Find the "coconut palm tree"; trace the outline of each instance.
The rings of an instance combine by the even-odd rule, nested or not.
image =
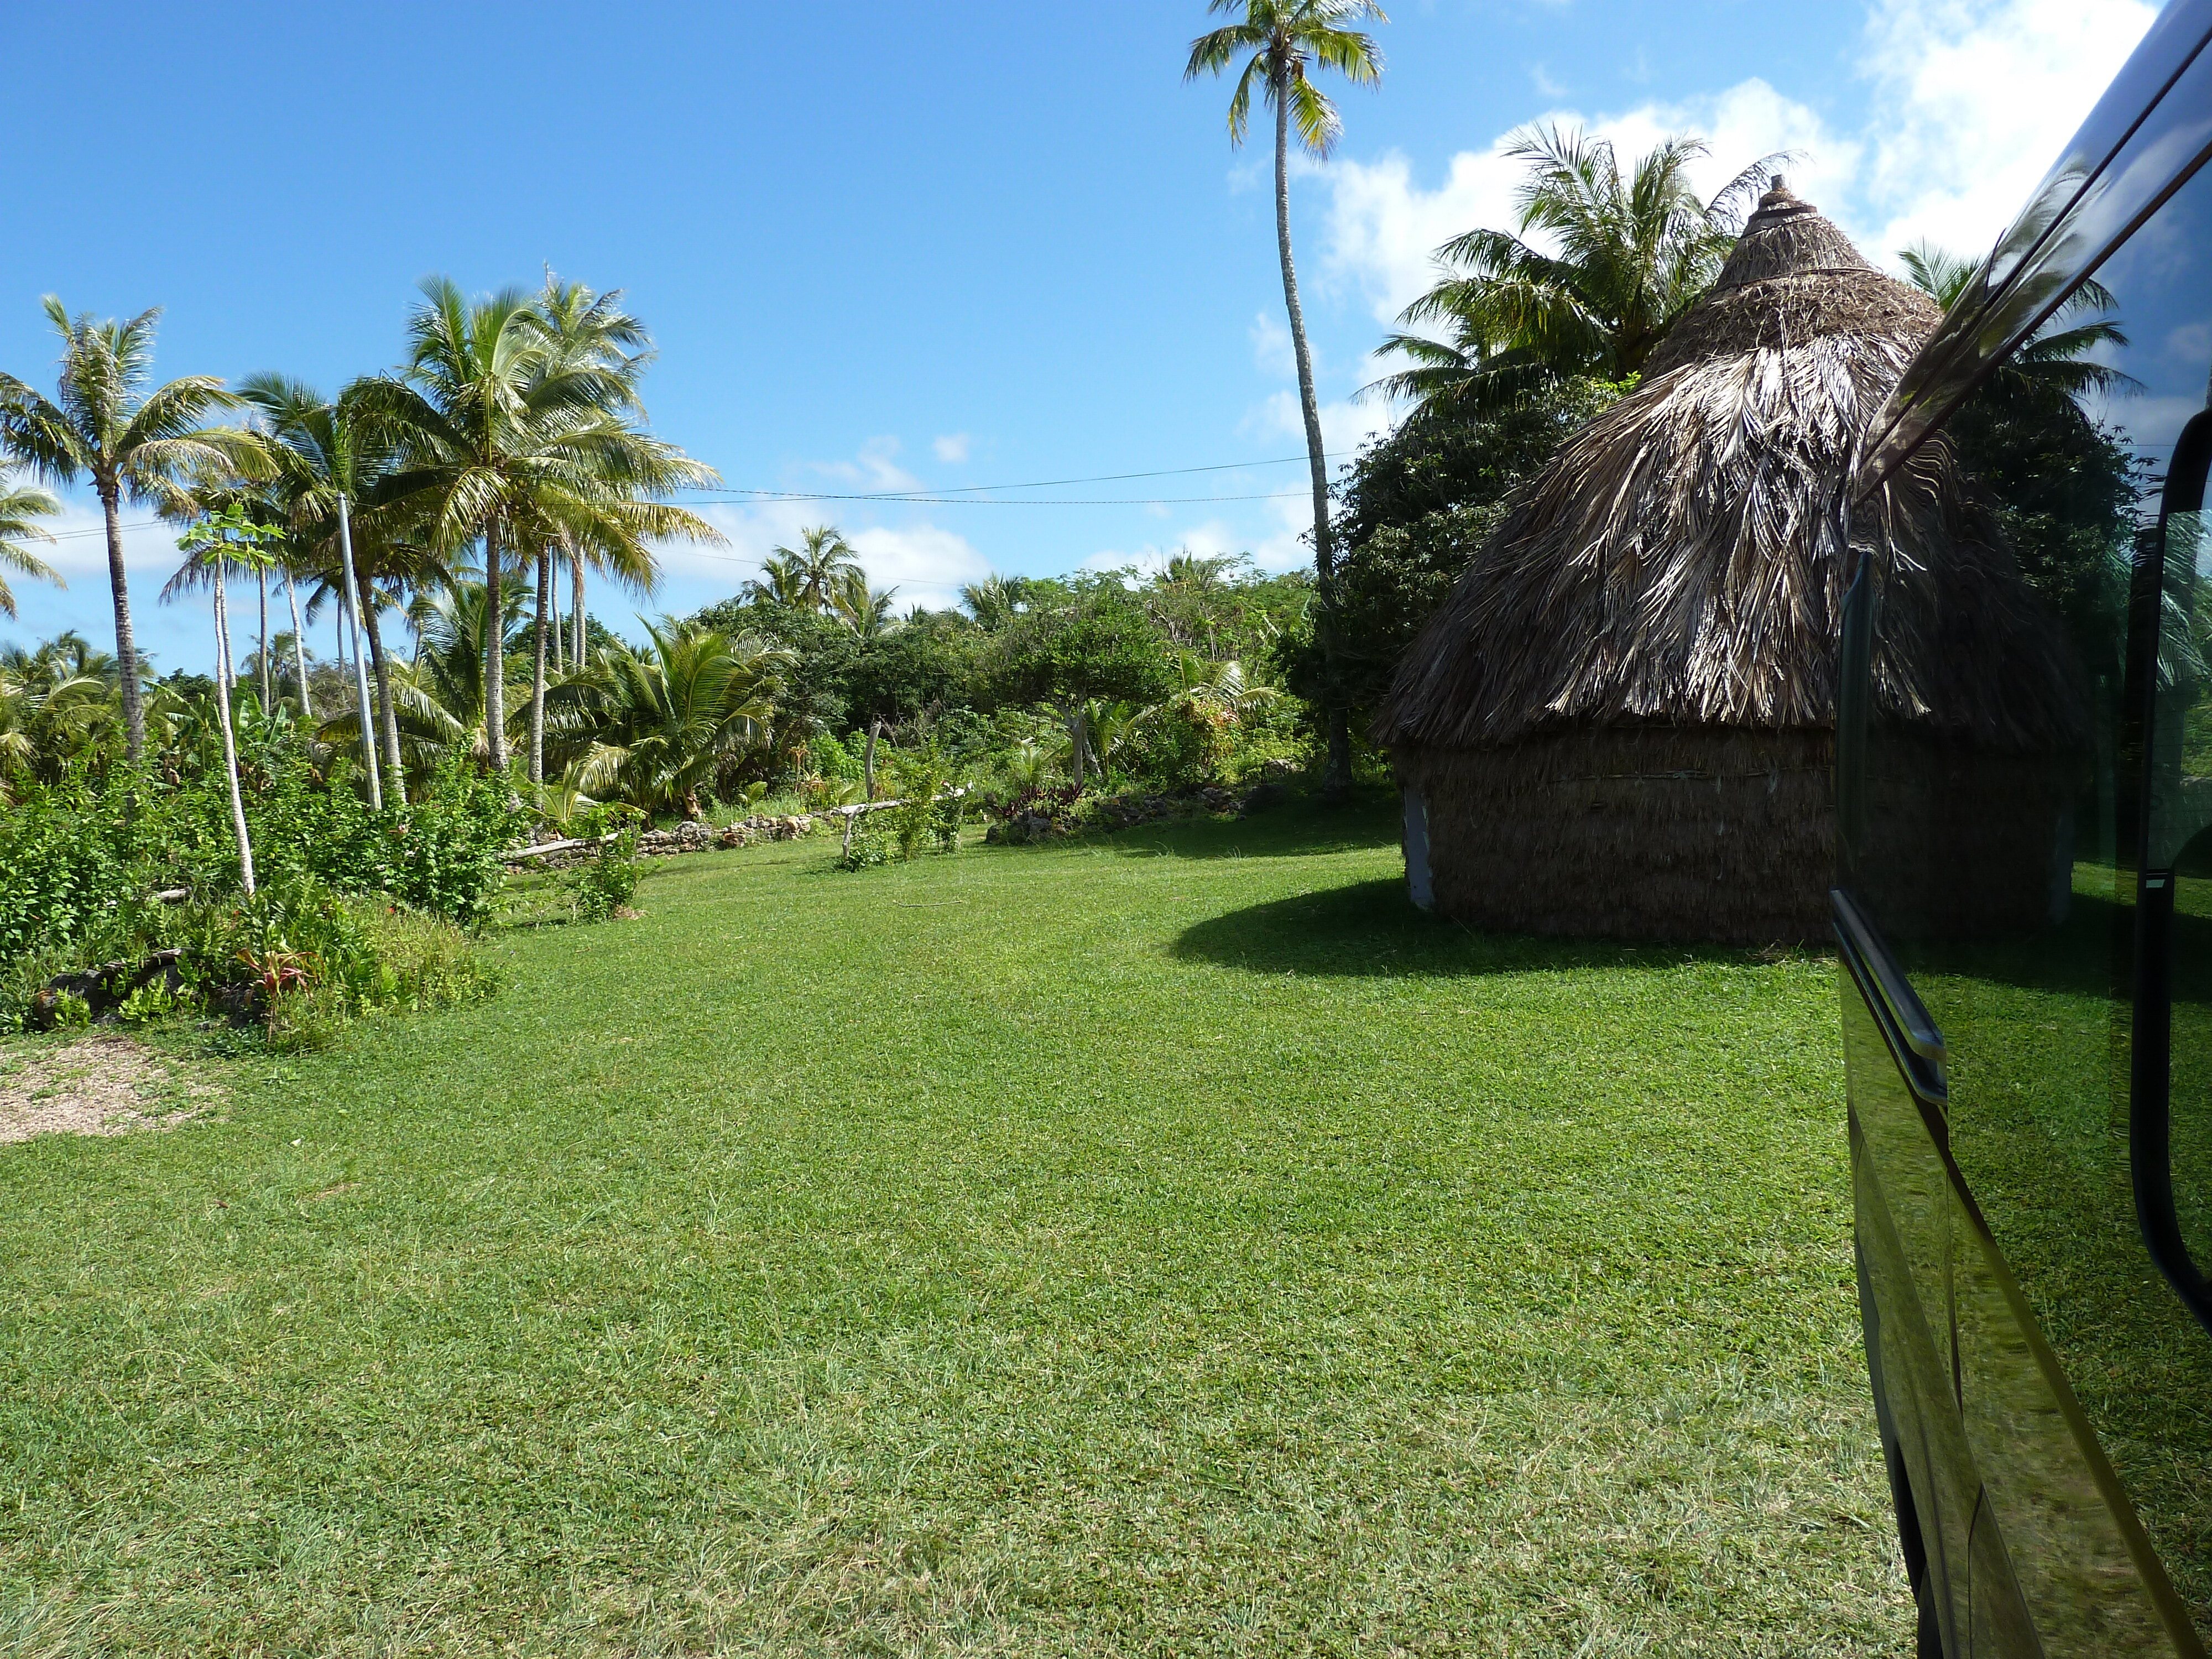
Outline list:
[[[965,585],[959,590],[960,602],[983,629],[994,631],[1008,624],[1020,613],[1027,597],[1024,579],[993,574],[976,583]]]
[[[605,410],[611,417],[628,417],[641,428],[647,415],[638,394],[638,381],[653,356],[649,334],[638,319],[622,309],[620,289],[599,295],[580,283],[560,283],[550,270],[536,304],[547,337],[548,365],[550,373],[599,373],[605,377]],[[536,558],[536,614],[532,634],[533,662],[528,732],[531,780],[544,783],[544,738],[555,550],[559,547],[571,562],[577,578],[576,610],[582,611],[581,578],[586,562],[641,595],[650,595],[658,586],[659,572],[650,543],[635,538],[594,537],[573,526],[552,525],[538,543]],[[620,493],[619,482],[608,477],[600,483]]]
[[[1310,67],[1334,70],[1353,84],[1374,84],[1380,77],[1382,62],[1370,35],[1346,26],[1362,20],[1389,21],[1375,0],[1210,0],[1209,10],[1239,19],[1192,42],[1185,80],[1224,73],[1243,60],[1227,118],[1232,143],[1243,143],[1255,83],[1275,116],[1274,180],[1278,249],[1297,369],[1311,478],[1320,633],[1325,657],[1333,666],[1337,653],[1329,608],[1336,574],[1330,534],[1327,463],[1310,351],[1294,268],[1289,215],[1288,137],[1294,119],[1302,147],[1317,157],[1328,155],[1342,128],[1335,106],[1311,80]],[[1341,700],[1331,695],[1325,712],[1328,756],[1322,788],[1326,797],[1340,797],[1350,788],[1349,717]]]
[[[58,513],[58,503],[52,495],[35,485],[13,483],[3,469],[0,471],[0,568],[64,585],[57,571],[31,551],[26,544],[33,540],[51,543],[54,538],[36,521]],[[0,616],[14,618],[18,613],[14,596],[3,576],[0,578]]]
[[[0,805],[13,802],[20,782],[28,778],[53,779],[67,759],[92,740],[112,717],[114,706],[112,689],[105,678],[75,672],[69,655],[48,642],[32,653],[15,647],[0,655]]]
[[[676,806],[694,819],[701,814],[699,790],[730,752],[766,740],[784,675],[796,664],[796,653],[751,635],[732,636],[665,617],[647,625],[649,644],[641,653],[621,647],[600,653],[589,672],[555,689],[556,722],[571,763],[568,775],[578,786],[603,799],[612,793],[647,811]]]
[[[134,764],[143,757],[144,718],[121,533],[121,505],[125,498],[165,508],[178,504],[184,475],[252,465],[252,434],[204,426],[207,416],[238,403],[216,376],[185,376],[149,390],[157,307],[126,321],[95,320],[88,312],[71,318],[57,297],[46,295],[43,309],[63,342],[57,400],[49,400],[19,379],[0,373],[0,444],[51,482],[67,483],[88,477],[102,507],[115,620],[122,700],[130,757]]]
[[[374,502],[399,462],[398,447],[373,412],[374,381],[356,379],[331,399],[302,381],[264,373],[243,380],[238,392],[263,422],[271,465],[273,504],[288,534],[280,556],[287,571],[307,577],[334,595],[345,590],[338,520],[341,498],[348,504],[356,589],[348,601],[367,647],[379,714],[374,726],[385,768],[398,775],[402,763],[391,661],[383,640],[379,589],[404,591],[443,577],[444,565],[398,514],[378,510]]]
[[[830,594],[830,607],[836,616],[854,634],[863,639],[877,639],[900,625],[891,612],[897,588],[871,588],[864,571],[856,564],[844,566]]]
[[[489,758],[485,731],[485,669],[493,659],[503,664],[521,639],[528,593],[511,584],[501,586],[502,617],[496,651],[488,635],[489,614],[485,586],[474,570],[464,568],[441,583],[418,591],[407,607],[406,615],[416,634],[416,647],[412,662],[395,659],[392,667],[392,700],[405,781],[421,781],[441,759],[457,753],[483,763]],[[346,712],[325,723],[317,733],[323,741],[339,746],[358,740],[357,716]],[[507,718],[507,738],[514,742],[526,704],[518,699]]]
[[[799,558],[779,549],[763,559],[761,577],[746,581],[740,591],[744,599],[755,603],[803,608],[817,608],[810,597],[808,577]]]
[[[782,559],[797,577],[800,604],[825,613],[836,608],[837,597],[860,568],[858,554],[836,526],[803,527],[800,532],[801,546],[796,550],[779,545],[773,551],[773,556]]]
[[[642,558],[655,538],[677,535],[710,544],[724,538],[697,516],[652,498],[675,488],[713,483],[719,475],[631,425],[629,388],[607,366],[564,358],[535,302],[515,289],[471,301],[447,278],[431,278],[409,324],[410,358],[400,377],[369,382],[368,403],[403,447],[404,458],[375,493],[374,504],[416,526],[425,548],[441,557],[480,539],[489,605],[499,612],[507,559],[556,536],[575,549],[621,549]],[[490,763],[503,771],[507,761],[503,677],[500,665],[487,663],[485,728]]]
[[[1441,407],[1465,401],[1490,405],[1509,400],[1549,374],[1572,374],[1616,380],[1637,373],[1675,322],[1711,285],[1748,211],[1784,155],[1766,155],[1743,170],[1711,199],[1701,198],[1689,181],[1689,168],[1709,152],[1702,139],[1670,137],[1624,170],[1610,142],[1577,131],[1539,125],[1517,133],[1504,153],[1528,164],[1516,194],[1516,232],[1478,228],[1443,245],[1437,254],[1443,278],[1401,314],[1405,325],[1443,325],[1448,340],[1402,332],[1389,337],[1382,349],[1411,360],[1412,367],[1375,383],[1367,391]]]

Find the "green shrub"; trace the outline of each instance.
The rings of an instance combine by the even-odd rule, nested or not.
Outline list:
[[[637,855],[641,819],[633,809],[620,806],[605,809],[586,833],[608,836],[592,857],[567,872],[566,881],[576,916],[586,921],[604,921],[629,908],[644,873],[644,862]]]
[[[880,866],[890,860],[893,842],[884,820],[886,813],[867,812],[857,815],[834,867],[846,871],[855,871]]]

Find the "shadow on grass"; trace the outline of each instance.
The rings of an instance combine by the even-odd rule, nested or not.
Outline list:
[[[1096,836],[1093,844],[1130,853],[1194,859],[1295,857],[1369,850],[1398,845],[1400,830],[1395,799],[1361,798],[1334,809],[1301,801],[1249,817],[1229,820],[1198,819],[1145,825]]]
[[[1472,975],[1607,967],[1671,968],[1690,960],[1740,964],[1753,959],[1747,951],[1718,946],[1632,945],[1615,942],[1479,933],[1414,908],[1401,881],[1393,878],[1370,881],[1255,905],[1199,923],[1185,930],[1170,948],[1172,956],[1268,974],[1297,974],[1317,976],[1396,976],[1407,975]]]

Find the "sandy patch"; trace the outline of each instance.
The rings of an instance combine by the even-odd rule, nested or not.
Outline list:
[[[198,1115],[214,1089],[179,1080],[153,1052],[125,1035],[97,1032],[55,1048],[0,1053],[0,1144],[46,1133],[108,1135],[173,1127]]]

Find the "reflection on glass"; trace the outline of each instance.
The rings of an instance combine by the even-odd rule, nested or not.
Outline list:
[[[2130,972],[2138,880],[2163,859],[2178,872],[2172,924],[2172,1164],[2177,1214],[2199,1259],[2212,1260],[2212,530],[2198,510],[2158,519],[2166,477],[2184,427],[2203,410],[2212,361],[2212,185],[2200,175],[2107,263],[2094,289],[1977,392],[1854,527],[1873,563],[1873,681],[1864,750],[1865,821],[1850,847],[1850,879],[1948,1041],[1948,1145],[1978,1205],[1953,1218],[1949,1297],[1959,1399],[1993,1520],[2039,1630],[2121,1638],[2146,1603],[2114,1601],[2111,1584],[2130,1575],[2124,1504],[2100,1534],[2094,1516],[2108,1508],[2093,1456],[2073,1455],[2072,1403],[2038,1370],[2045,1340],[2181,1596],[2202,1627],[2212,1628],[2212,1341],[2152,1265],[2137,1219],[2130,1161]],[[2158,621],[2130,679],[2129,617],[2139,562]],[[2026,1302],[2008,1300],[2007,1266]]]

